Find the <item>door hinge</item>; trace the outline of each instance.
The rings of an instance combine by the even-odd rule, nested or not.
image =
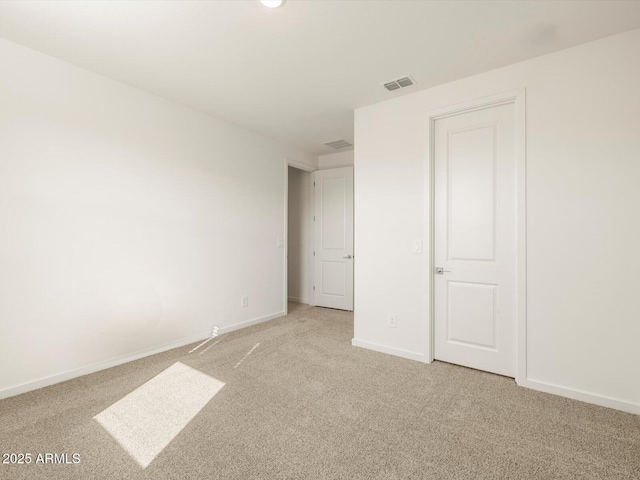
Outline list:
[[[313,217],[313,221],[315,222],[316,221],[316,217],[314,215]]]
[[[313,291],[315,291],[315,284],[313,287]]]
[[[313,250],[313,256],[317,255],[316,254],[315,250],[314,252]]]
[[[316,182],[314,180],[313,184],[314,188],[316,186]]]

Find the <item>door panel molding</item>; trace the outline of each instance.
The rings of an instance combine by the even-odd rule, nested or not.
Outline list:
[[[526,305],[526,129],[525,125],[526,91],[522,88],[441,108],[427,113],[425,121],[427,139],[424,166],[425,189],[428,189],[425,196],[425,209],[424,238],[430,238],[430,254],[426,260],[424,272],[427,289],[425,300],[429,306],[428,317],[428,335],[426,360],[429,364],[434,361],[435,345],[435,271],[435,140],[435,122],[444,118],[508,104],[514,104],[515,139],[516,197],[517,201],[516,214],[516,229],[517,233],[516,248],[516,366],[515,383],[524,384],[527,378]]]
[[[446,290],[447,295],[446,302],[448,313],[447,317],[446,334],[447,342],[451,343],[464,344],[475,348],[479,348],[497,351],[497,324],[496,320],[497,302],[497,285],[488,283],[464,281],[448,280]],[[469,338],[475,333],[483,333],[481,332],[461,332],[457,331],[456,326],[451,322],[456,319],[456,314],[473,315],[479,313],[480,309],[474,310],[474,305],[462,302],[457,304],[454,300],[456,287],[458,290],[472,288],[490,294],[489,302],[491,303],[491,317],[488,323],[491,323],[491,339]],[[468,338],[461,338],[464,336]]]

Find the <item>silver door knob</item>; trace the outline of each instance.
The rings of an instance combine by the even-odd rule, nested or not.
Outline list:
[[[448,270],[444,270],[444,268],[442,267],[435,267],[435,273],[439,275],[441,275],[444,273],[449,273],[452,271]]]
[[[343,256],[343,258],[348,259],[350,259],[354,257],[351,255],[345,255],[347,256]]]

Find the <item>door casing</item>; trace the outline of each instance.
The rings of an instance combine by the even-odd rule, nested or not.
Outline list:
[[[521,384],[525,382],[527,377],[526,354],[526,204],[526,148],[525,103],[526,93],[524,88],[506,92],[453,105],[429,112],[426,117],[427,149],[425,157],[425,186],[428,186],[428,193],[425,197],[425,207],[424,238],[430,239],[429,255],[425,269],[426,283],[429,287],[425,300],[429,306],[428,321],[427,363],[434,362],[435,340],[435,293],[434,289],[435,228],[434,222],[435,190],[435,156],[434,129],[436,120],[454,115],[505,104],[513,104],[515,111],[515,136],[517,206],[516,287],[516,383]]]

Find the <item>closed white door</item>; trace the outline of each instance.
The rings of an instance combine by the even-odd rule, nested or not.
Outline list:
[[[451,116],[436,120],[434,136],[435,170],[435,216],[434,220],[435,260],[435,355],[436,359],[515,378],[516,326],[516,288],[517,206],[515,140],[515,106],[510,103]]]
[[[346,310],[353,310],[354,253],[353,248],[354,237],[353,228],[353,166],[314,172],[314,305]]]

